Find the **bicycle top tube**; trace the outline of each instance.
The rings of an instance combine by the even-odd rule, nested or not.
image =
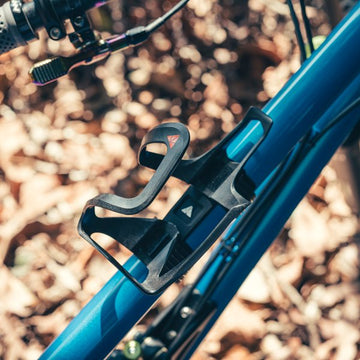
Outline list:
[[[256,185],[260,184],[281,160],[285,154],[289,152],[294,145],[323,113],[342,91],[354,78],[359,72],[360,48],[357,44],[360,36],[360,3],[358,3],[351,12],[336,28],[320,48],[306,61],[298,72],[293,76],[279,93],[264,107],[263,111],[273,119],[273,125],[269,135],[259,147],[256,153],[249,159],[244,168],[247,174]],[[234,140],[235,145],[227,147],[227,154],[232,159],[237,159],[243,148],[239,145],[243,138]],[[276,134],[276,143],[271,134]]]

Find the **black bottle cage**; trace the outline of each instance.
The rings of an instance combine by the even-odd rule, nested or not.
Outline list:
[[[147,207],[151,203],[162,188],[177,166],[185,152],[189,143],[189,134],[186,128],[181,123],[166,123],[153,129],[143,138],[139,152],[139,162],[147,156],[146,146],[152,143],[164,143],[167,147],[167,152],[158,165],[157,170],[152,177],[141,193],[135,197],[131,198],[126,198],[110,194],[101,194],[92,199],[88,202],[87,206],[96,206],[123,214],[130,215],[138,213]]]
[[[170,123],[162,124],[150,131],[144,138],[139,151],[139,163],[156,170],[153,176],[142,192],[134,198],[125,198],[111,194],[102,194],[88,201],[79,222],[78,229],[80,235],[90,243],[139,288],[149,294],[160,292],[190,269],[193,265],[222,233],[232,220],[244,210],[254,196],[254,185],[244,172],[243,167],[246,162],[253,154],[266,136],[272,124],[272,120],[258,108],[250,108],[243,120],[235,129],[213,148],[201,156],[190,160],[181,160],[189,142],[189,134],[185,126],[178,123]],[[138,213],[151,203],[171,175],[176,177],[192,185],[170,211],[163,220],[157,219],[118,217],[98,217],[95,213],[95,206],[127,215]],[[140,280],[127,270],[92,238],[93,233],[103,233],[113,238],[131,251],[147,268],[146,279]],[[238,163],[227,158],[226,148],[245,128],[252,121],[260,122],[262,129],[262,136],[250,148]],[[225,215],[212,228],[195,248],[186,242],[188,238],[214,208],[219,206],[222,208]],[[167,147],[166,156],[148,151],[146,147],[151,143],[164,143]]]

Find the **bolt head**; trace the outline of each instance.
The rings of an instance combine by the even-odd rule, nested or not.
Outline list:
[[[141,355],[142,352],[140,343],[134,340],[130,340],[132,341],[127,342],[124,348],[123,353],[126,359],[133,360],[139,359]]]
[[[193,312],[193,311],[190,307],[187,306],[183,307],[180,311],[180,316],[184,319],[190,316]]]
[[[80,27],[82,27],[84,24],[84,18],[81,16],[77,16],[74,20],[73,22],[75,26]]]
[[[62,35],[62,30],[57,27],[52,27],[50,30],[49,34],[52,39],[54,40],[58,40],[60,39]]]
[[[177,332],[175,330],[171,330],[167,332],[166,337],[169,339],[167,340],[172,340],[177,336]]]

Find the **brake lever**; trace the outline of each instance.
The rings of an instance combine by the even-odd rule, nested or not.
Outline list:
[[[90,23],[86,16],[79,15],[74,18],[70,19],[75,31],[68,35],[71,42],[78,51],[78,53],[69,57],[56,57],[39,62],[32,67],[29,72],[30,76],[35,84],[40,85],[45,85],[52,82],[65,75],[71,70],[82,65],[88,65],[104,59],[113,52],[141,44],[155,31],[177,12],[184,7],[189,0],[180,0],[177,4],[166,13],[146,26],[139,26],[129,30],[126,33],[103,40],[98,37],[91,28]],[[54,37],[50,30],[49,35],[54,41],[64,37],[64,31],[59,32],[58,37]]]
[[[33,82],[37,85],[46,85],[69,73],[74,68],[84,65],[89,65],[104,59],[110,55],[111,51],[108,45],[105,41],[101,40],[97,42],[97,43],[87,47],[78,53],[70,57],[65,57],[59,56],[44,60],[37,63],[30,69],[29,74]]]
[[[78,53],[69,57],[63,57],[59,56],[36,63],[29,71],[30,76],[35,84],[40,85],[46,85],[69,73],[74,68],[84,65],[89,65],[104,59],[108,57],[113,52],[135,46],[145,41],[149,36],[149,32],[146,27],[140,26],[127,31],[126,33],[105,39],[97,39],[82,46],[78,48]],[[70,36],[74,44],[78,43],[74,32],[74,36]]]

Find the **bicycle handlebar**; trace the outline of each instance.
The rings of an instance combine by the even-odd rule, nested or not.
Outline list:
[[[123,34],[119,34],[111,38],[103,40],[99,35],[94,32],[86,14],[87,10],[103,5],[108,0],[35,0],[25,3],[21,0],[11,0],[0,6],[0,54],[4,53],[19,46],[24,45],[29,41],[37,37],[37,31],[44,27],[52,40],[59,40],[68,36],[77,51],[72,57],[55,57],[35,64],[29,72],[33,82],[39,85],[44,85],[65,75],[73,68],[82,65],[87,65],[105,58],[112,52],[138,45],[144,41],[170,18],[187,4],[188,0],[181,0],[162,16],[158,18],[146,26],[139,26],[129,30]],[[73,32],[67,33],[65,27],[65,20],[70,20],[73,27]]]
[[[66,33],[63,22],[67,19],[76,19],[77,16],[81,16],[88,10],[94,7],[98,7],[104,4],[107,0],[36,0],[25,3],[21,0],[11,0],[0,6],[0,55],[17,47],[24,45],[29,41],[37,38],[37,31],[42,28],[46,29],[50,37],[54,40],[58,40],[64,38]]]
[[[1,54],[6,52],[17,47],[26,44],[23,38],[19,32],[12,10],[10,6],[10,2],[6,2],[3,6],[0,7],[0,52]]]

